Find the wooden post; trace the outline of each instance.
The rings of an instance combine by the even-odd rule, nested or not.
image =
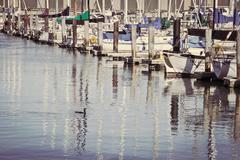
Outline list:
[[[118,47],[119,33],[119,22],[118,21],[114,23],[114,27],[113,40],[113,52],[118,53]]]
[[[62,43],[65,43],[66,41],[66,34],[67,36],[66,29],[66,18],[64,17],[63,16],[61,25],[62,33]]]
[[[3,19],[3,29],[4,27],[4,23],[6,20],[6,15],[5,11],[6,9],[5,4],[5,0],[3,0],[3,10],[4,8],[2,17]]]
[[[73,42],[72,47],[75,48],[77,43],[77,22],[74,18],[73,22],[72,27],[73,36],[72,34],[73,38]]]
[[[237,64],[236,62],[237,67],[236,65],[237,69],[237,75],[236,75],[238,80],[239,78],[240,80],[240,30],[238,30],[237,33],[237,38],[236,53],[236,58]]]
[[[99,22],[98,25],[98,47],[99,45],[101,52],[103,48],[103,22]]]
[[[16,8],[15,4],[15,0],[13,0],[12,5],[12,29],[15,29],[15,6]]]
[[[180,18],[176,18],[174,21],[173,30],[173,51],[176,52],[180,52],[180,28],[181,22]]]
[[[84,34],[86,42],[86,47],[89,47],[89,21],[84,21]]]
[[[18,0],[18,21],[17,23],[18,27],[19,32],[20,31],[21,17],[21,0]]]
[[[136,26],[134,25],[133,24],[131,30],[131,34],[132,46],[131,44],[132,48],[132,56],[133,62],[136,57],[136,37],[137,39],[136,30]]]
[[[206,29],[205,34],[206,39],[205,54],[205,72],[211,72],[211,55],[212,39],[212,29]]]
[[[32,31],[33,27],[33,14],[30,14],[30,31]]]
[[[21,26],[21,16],[19,12],[18,14],[18,20],[17,24],[18,28],[18,31],[20,31],[20,26],[21,28],[20,24]]]
[[[35,17],[35,30],[38,30],[39,28],[39,19],[37,14]]]
[[[215,20],[216,16],[215,18],[216,6],[216,0],[213,0],[213,18],[212,22],[213,26],[212,24],[212,29],[214,32],[215,28]]]
[[[154,38],[155,30],[153,26],[149,26],[148,35],[148,48],[149,52],[148,50],[149,59],[150,61],[153,55],[154,45]]]
[[[77,22],[74,18],[73,22],[72,27],[73,36],[72,34],[73,38],[73,42],[72,47],[75,48],[77,43]],[[76,14],[76,9],[77,11],[76,6],[77,8],[76,0],[74,0],[73,5],[73,13],[75,18]]]
[[[45,22],[45,27],[44,25],[45,32],[48,32],[49,28],[49,24],[48,17],[46,17],[44,18]],[[48,0],[45,0],[45,14],[49,15],[47,14],[49,14],[49,9]]]
[[[28,26],[28,18],[27,11],[25,9],[24,22],[24,35],[27,34]]]

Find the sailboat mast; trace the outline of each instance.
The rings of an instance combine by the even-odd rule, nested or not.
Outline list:
[[[177,0],[175,0],[174,3],[174,16],[176,19],[177,15]]]
[[[169,0],[168,9],[168,20],[170,20],[171,16],[171,12],[172,4],[172,0]]]
[[[128,0],[124,0],[124,23],[127,24],[128,20]]]
[[[56,14],[59,10],[59,2],[60,1],[56,0],[56,5],[55,3],[56,7],[55,5],[56,9]]]
[[[217,9],[216,10],[217,6],[217,1],[219,0],[213,0],[213,32],[215,29],[215,24],[216,20],[214,19],[216,19],[216,15]]]
[[[105,14],[105,0],[102,0],[102,12],[104,16]]]
[[[158,0],[158,17],[161,18],[161,0]]]

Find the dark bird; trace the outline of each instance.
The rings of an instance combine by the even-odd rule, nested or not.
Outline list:
[[[75,111],[75,113],[82,114],[83,114],[85,118],[86,114],[86,108],[84,108],[83,111]]]

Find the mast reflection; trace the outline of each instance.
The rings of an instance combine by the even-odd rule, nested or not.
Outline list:
[[[238,93],[236,96],[236,104],[235,113],[234,128],[234,138],[238,140],[239,142],[240,138],[240,96]]]
[[[112,81],[112,87],[113,99],[117,100],[118,98],[118,66],[117,65],[113,65]]]
[[[173,131],[177,131],[178,129],[178,119],[179,103],[179,96],[177,95],[172,95],[171,100],[171,112],[170,110],[171,119],[170,124],[171,122],[171,130]]]

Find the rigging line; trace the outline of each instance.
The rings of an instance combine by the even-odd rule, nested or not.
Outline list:
[[[27,12],[27,6],[25,0],[23,0],[25,9]]]
[[[152,4],[152,0],[150,0],[150,2],[148,4],[147,10],[148,12],[151,4]],[[144,2],[145,4],[145,1]]]
[[[42,7],[40,1],[41,0],[37,0],[37,2],[38,2],[41,9],[42,9]]]

